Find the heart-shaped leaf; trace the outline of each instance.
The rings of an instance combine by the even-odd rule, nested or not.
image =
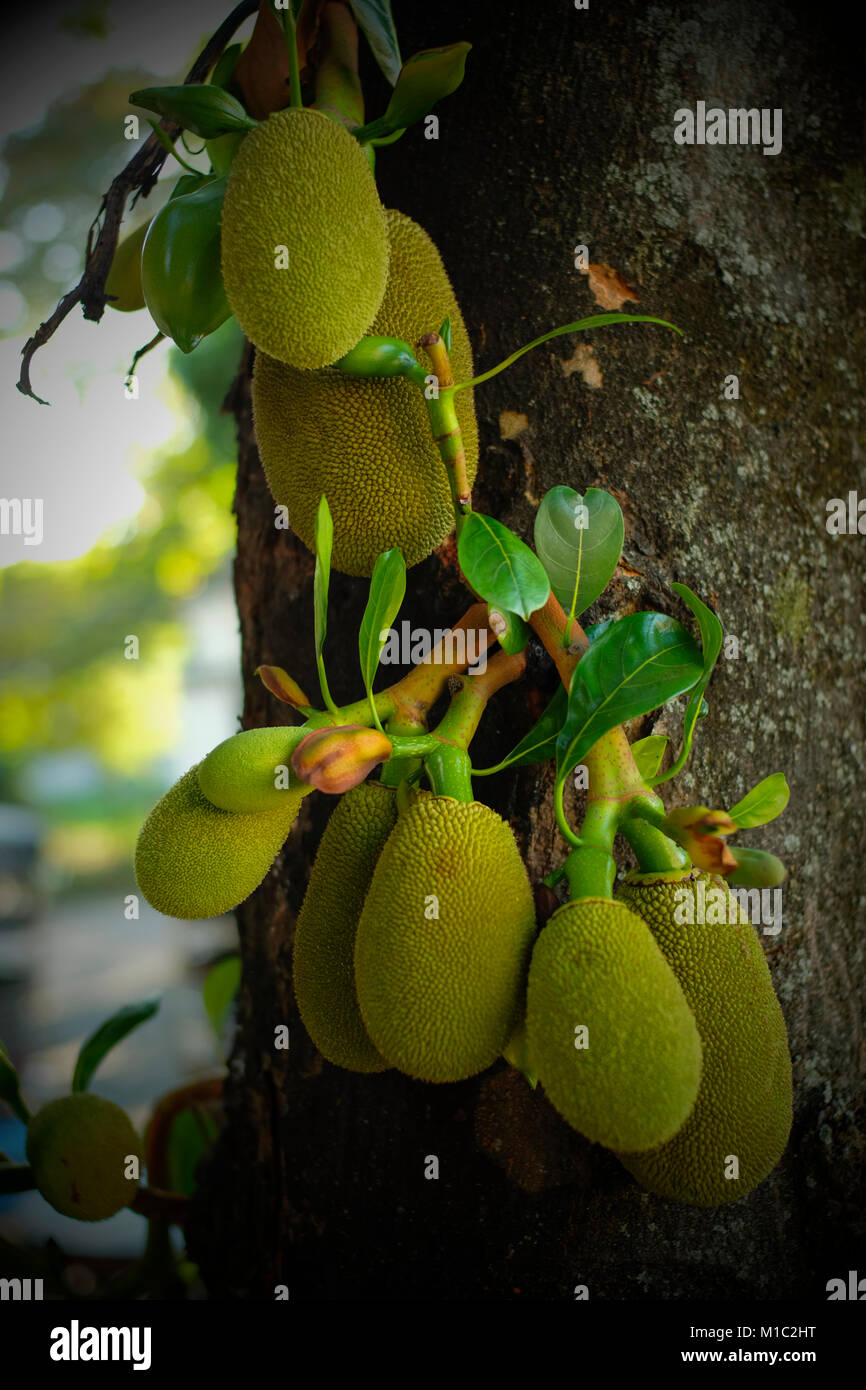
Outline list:
[[[568,696],[565,687],[560,684],[541,717],[515,747],[508,756],[495,766],[480,770],[473,768],[472,777],[491,775],[509,766],[522,766],[544,761],[555,756],[557,738],[563,726],[567,714]]]
[[[149,998],[121,1008],[98,1028],[84,1043],[79,1052],[73,1075],[71,1088],[74,1093],[85,1091],[96,1069],[107,1054],[131,1032],[156,1014],[160,1002],[158,998]]]
[[[546,493],[536,515],[534,530],[535,547],[549,577],[554,594],[570,619],[577,618],[595,601],[608,585],[620,558],[624,536],[624,524],[621,510],[615,499],[605,490],[589,488],[584,495],[567,486],[557,485]]]
[[[753,828],[768,823],[780,815],[787,805],[790,797],[790,791],[784,773],[775,773],[765,778],[754,787],[730,810],[729,815],[739,829]]]
[[[188,84],[179,86],[154,87],[137,90],[130,95],[129,101],[170,120],[207,140],[234,131],[248,131],[256,128],[257,122],[250,118],[239,101],[224,89],[212,84]]]
[[[378,65],[392,86],[396,85],[402,66],[402,60],[390,0],[348,0],[358,26],[365,35]]]
[[[643,781],[649,781],[656,775],[663,759],[669,739],[661,735],[650,735],[631,744],[631,752]]]
[[[21,1094],[18,1074],[1,1042],[0,1045],[0,1100],[4,1101],[24,1124],[28,1124],[30,1116]]]
[[[376,727],[382,728],[372,697],[372,687],[384,643],[402,604],[406,588],[406,567],[404,558],[399,549],[393,548],[380,554],[376,560],[370,582],[369,594],[359,633],[359,653],[362,677]]]
[[[559,785],[603,734],[617,725],[655,709],[692,687],[702,677],[701,651],[685,628],[672,617],[654,612],[640,612],[625,617],[597,637],[575,669],[570,688],[567,719],[557,742],[557,781]]]
[[[333,538],[333,523],[327,499],[323,493],[318,506],[315,527],[315,544],[316,550],[314,580],[314,635],[317,666],[321,693],[325,705],[334,717],[339,719],[339,713],[329,691],[323,657],[323,650],[327,629],[328,598]]]
[[[659,785],[673,778],[682,768],[690,755],[695,728],[698,720],[708,712],[704,696],[722,647],[723,629],[719,619],[687,586],[674,582],[671,587],[693,612],[698,621],[702,644],[703,669],[701,679],[691,695],[685,714],[683,743],[678,757],[666,774],[655,778],[653,785]]]
[[[460,564],[469,586],[496,609],[513,612],[525,620],[546,602],[550,592],[550,584],[543,566],[536,555],[500,521],[472,511],[466,518],[458,542],[458,555]]]

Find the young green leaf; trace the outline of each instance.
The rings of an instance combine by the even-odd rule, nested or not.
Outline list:
[[[396,85],[402,66],[402,62],[394,19],[392,13],[391,0],[349,0],[356,22],[366,37],[374,57],[381,70],[392,86]]]
[[[784,773],[775,773],[765,778],[754,787],[728,813],[739,829],[753,828],[770,822],[782,813],[787,805],[790,797],[790,791]]]
[[[557,783],[561,786],[567,775],[604,733],[619,724],[657,708],[695,685],[702,673],[701,651],[685,628],[673,618],[654,612],[640,612],[625,617],[598,636],[576,667],[570,690],[567,720],[557,741]]]
[[[723,629],[719,619],[687,586],[674,582],[671,586],[698,619],[702,642],[703,670],[701,679],[690,697],[685,714],[683,743],[677,758],[667,773],[654,779],[653,785],[659,785],[677,775],[690,755],[696,723],[707,711],[704,695],[722,647]]]
[[[170,120],[204,138],[209,139],[234,131],[248,131],[256,128],[257,122],[250,118],[239,101],[221,87],[209,84],[188,84],[179,86],[155,87],[140,89],[130,94],[129,101]]]
[[[554,695],[539,719],[508,755],[497,765],[481,770],[473,768],[472,777],[491,775],[509,766],[522,766],[544,761],[555,756],[557,738],[563,726],[567,714],[568,697],[565,687],[560,683]]]
[[[327,499],[323,493],[318,506],[315,529],[315,540],[316,552],[314,578],[314,634],[316,658],[321,694],[326,707],[335,718],[339,719],[339,713],[329,691],[323,657],[323,650],[327,629],[328,596],[333,538],[333,523]]]
[[[0,1043],[0,1100],[4,1101],[24,1124],[28,1124],[30,1117],[29,1112],[21,1094],[18,1074],[2,1043]]]
[[[191,1198],[196,1188],[196,1175],[199,1164],[212,1147],[218,1135],[218,1127],[214,1119],[202,1105],[194,1105],[180,1111],[171,1123],[166,1150],[167,1176],[171,1192],[179,1192]]]
[[[376,560],[370,582],[369,594],[359,633],[359,654],[362,677],[375,724],[382,731],[382,726],[373,701],[372,687],[384,643],[402,604],[406,588],[406,563],[399,549],[392,548],[379,555]]]
[[[457,90],[463,81],[466,59],[472,46],[464,41],[442,47],[420,51],[408,59],[402,67],[384,115],[355,132],[359,140],[380,139],[405,129],[424,118],[437,102]]]
[[[234,43],[226,48],[217,63],[209,79],[211,85],[225,89],[231,80],[238,60],[242,51],[242,44]]]
[[[590,487],[584,495],[567,486],[559,485],[546,492],[536,515],[534,529],[535,549],[549,576],[554,594],[571,620],[577,618],[595,601],[608,585],[620,558],[624,536],[624,522],[619,504],[608,492]]]
[[[488,603],[488,623],[503,651],[509,654],[515,654],[523,651],[529,639],[530,631],[523,619],[513,612],[499,609]]]
[[[647,782],[656,775],[662,762],[669,739],[661,735],[650,735],[631,744],[631,751],[641,776]]]
[[[85,1092],[96,1069],[107,1054],[130,1033],[157,1013],[160,1002],[158,998],[149,998],[121,1008],[100,1026],[82,1045],[75,1065],[71,1088],[73,1092]]]
[[[239,955],[232,955],[216,963],[208,972],[202,987],[202,997],[205,1010],[217,1041],[221,1040],[222,1032],[240,985],[241,973],[241,963]]]
[[[543,566],[535,554],[505,526],[497,520],[472,511],[466,518],[458,542],[458,554],[460,565],[470,587],[495,608],[512,612],[525,619],[546,602],[550,592],[550,584]]]

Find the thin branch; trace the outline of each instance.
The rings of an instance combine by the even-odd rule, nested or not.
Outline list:
[[[102,199],[101,206],[88,234],[86,265],[78,284],[62,297],[53,313],[36,331],[23,348],[21,372],[17,384],[18,390],[41,404],[48,404],[36,395],[31,386],[30,367],[36,351],[47,343],[77,303],[81,303],[85,319],[99,322],[106,304],[104,287],[115,253],[120,225],[130,195],[146,197],[155,185],[167,153],[156,135],[152,134],[113,181]],[[190,69],[184,84],[200,82],[216,63],[239,25],[258,9],[258,0],[241,0],[213,35]],[[182,127],[164,118],[159,125],[174,141]]]

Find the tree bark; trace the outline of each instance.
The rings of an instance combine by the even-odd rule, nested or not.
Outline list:
[[[749,838],[788,863],[782,934],[762,937],[786,1018],[795,1070],[796,1110],[790,1145],[778,1170],[749,1198],[708,1212],[645,1195],[609,1153],[582,1140],[505,1062],[461,1085],[424,1086],[393,1072],[363,1078],[324,1063],[301,1027],[291,991],[292,928],[330,801],[312,795],[282,856],[258,892],[239,910],[243,981],[228,1093],[228,1126],[204,1180],[189,1241],[213,1295],[270,1299],[281,1282],[295,1299],[569,1299],[580,1282],[598,1299],[823,1297],[827,1279],[847,1273],[862,1235],[862,981],[863,709],[863,536],[828,534],[826,503],[857,488],[864,419],[856,388],[864,352],[863,82],[826,9],[734,0],[649,7],[640,0],[588,8],[444,0],[433,9],[397,6],[403,52],[464,38],[473,42],[464,88],[439,106],[439,140],[416,127],[378,157],[381,197],[423,223],[439,245],[461,302],[481,370],[549,327],[599,311],[588,278],[573,267],[579,243],[632,289],[622,308],[660,316],[684,328],[685,341],[657,326],[614,327],[549,343],[475,393],[483,441],[475,504],[530,538],[535,507],[552,484],[610,488],[627,518],[623,560],[612,587],[588,617],[657,606],[685,618],[668,585],[681,579],[716,607],[740,651],[719,662],[689,769],[664,790],[667,802],[730,806],[761,776],[785,770],[793,793],[783,818]],[[273,522],[273,506],[254,447],[247,374],[234,390],[239,433],[237,596],[243,636],[244,727],[287,721],[252,673],[260,662],[281,664],[313,694],[312,556]],[[501,774],[475,787],[514,827],[534,882],[565,857],[550,809],[551,768],[544,766]],[[783,150],[676,145],[675,110],[696,104],[783,109]],[[534,643],[525,680],[494,698],[473,750],[481,766],[498,760],[531,724],[556,684],[549,661]],[[428,629],[457,620],[467,603],[448,546],[411,571],[403,616]],[[355,640],[368,586],[334,575],[327,667],[337,700],[359,696]],[[682,704],[628,731],[678,733]],[[289,1024],[290,1050],[274,1050],[274,1027]],[[424,1180],[425,1156],[436,1154],[441,1178]],[[739,399],[723,397],[728,376],[739,377]]]

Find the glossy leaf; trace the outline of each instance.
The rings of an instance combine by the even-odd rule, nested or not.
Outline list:
[[[584,495],[567,486],[559,485],[546,492],[536,515],[534,530],[535,549],[548,574],[554,594],[570,619],[578,618],[605,590],[619,562],[624,538],[624,524],[621,509],[612,495],[602,489],[589,488]]]
[[[704,694],[721,651],[723,636],[722,624],[716,615],[685,584],[673,583],[671,587],[691,610],[697,619],[701,633],[703,668],[701,679],[692,694],[688,703],[684,720],[683,744],[674,763],[667,773],[656,778],[653,784],[659,785],[677,775],[690,755],[695,728],[698,720],[708,712]]]
[[[329,711],[339,719],[339,714],[330,694],[324,665],[323,650],[327,629],[328,598],[333,538],[333,523],[327,499],[323,493],[318,506],[315,530],[316,553],[314,579],[314,630],[316,659],[322,698]]]
[[[73,1075],[71,1088],[73,1092],[82,1092],[86,1090],[93,1075],[105,1056],[130,1033],[155,1015],[159,1009],[160,999],[152,997],[121,1008],[97,1029],[84,1043],[79,1052]]]
[[[728,812],[739,829],[753,828],[770,822],[784,811],[790,798],[790,791],[784,773],[775,773],[765,778],[759,783]]]
[[[555,756],[558,736],[563,727],[567,713],[568,697],[565,687],[560,684],[541,717],[508,755],[498,765],[485,769],[473,769],[472,777],[491,775],[509,766],[522,766],[544,761]]]
[[[501,648],[508,654],[516,654],[523,651],[529,639],[530,630],[521,617],[514,613],[488,604],[488,624],[494,633]]]
[[[468,584],[485,600],[496,608],[513,612],[525,619],[546,602],[550,591],[550,584],[543,566],[535,554],[501,522],[477,512],[471,512],[466,518],[458,542],[458,558]]]
[[[21,1094],[18,1073],[1,1042],[0,1045],[0,1100],[4,1101],[24,1124],[28,1123],[30,1116]]]
[[[348,0],[358,26],[365,35],[378,65],[392,86],[396,85],[402,66],[402,60],[390,0]]]
[[[381,724],[373,703],[372,688],[384,643],[402,604],[406,588],[406,567],[404,558],[399,549],[392,548],[379,555],[376,560],[370,582],[369,594],[359,633],[359,654],[362,678],[376,725],[381,729]]]
[[[561,783],[603,734],[617,725],[655,709],[692,687],[702,677],[701,651],[684,627],[670,616],[652,612],[630,614],[606,630],[592,644],[576,668],[571,685],[567,720],[557,742],[557,781]]]
[[[206,139],[210,139],[234,131],[248,131],[256,128],[257,122],[250,118],[239,101],[224,89],[212,84],[188,84],[179,86],[153,87],[138,90],[130,94],[129,101],[151,111]]]
[[[223,1029],[231,1010],[240,984],[241,974],[241,961],[239,955],[232,955],[217,963],[209,970],[202,987],[202,997],[205,1010],[216,1038],[221,1039]]]
[[[631,745],[631,751],[641,776],[645,781],[649,781],[656,775],[662,762],[669,739],[661,735],[651,735],[637,741]]]
[[[423,119],[437,102],[457,90],[463,81],[466,61],[471,45],[465,42],[459,42],[447,46],[420,51],[408,59],[402,67],[384,115],[365,126],[359,136],[362,141],[373,138],[380,139],[405,129]]]

